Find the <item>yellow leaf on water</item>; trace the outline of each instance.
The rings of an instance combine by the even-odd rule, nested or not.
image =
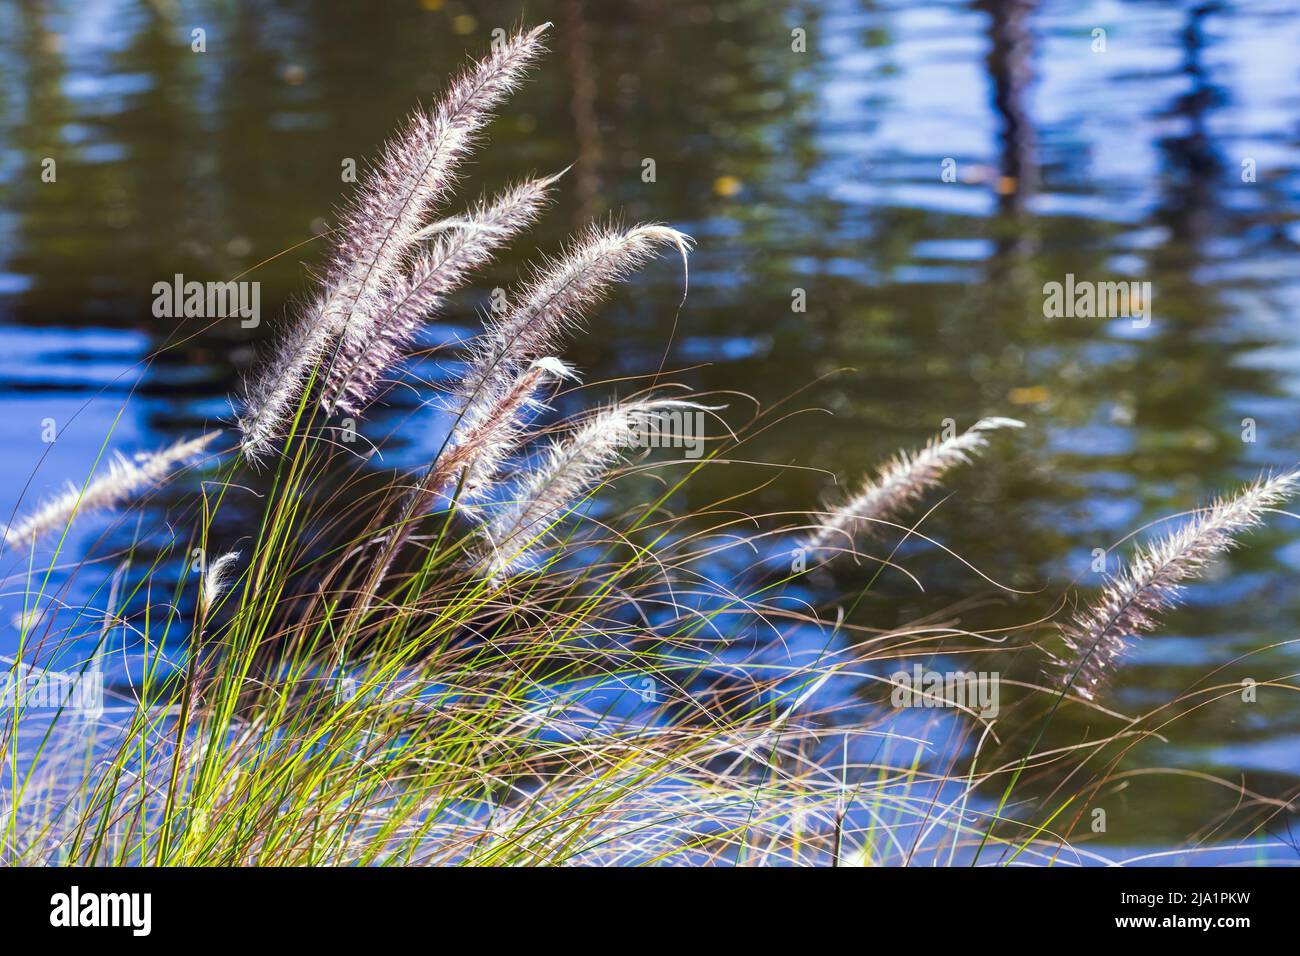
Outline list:
[[[713,183],[713,191],[716,195],[724,197],[730,197],[739,193],[743,185],[739,178],[731,175],[725,175],[716,178]]]
[[[1030,386],[1010,389],[1007,400],[1016,405],[1028,405],[1046,402],[1050,397],[1050,390],[1044,386]]]

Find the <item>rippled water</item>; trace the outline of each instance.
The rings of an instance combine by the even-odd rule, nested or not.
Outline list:
[[[1300,18],[1285,3],[1063,2],[627,2],[370,4],[32,2],[0,10],[0,426],[3,508],[87,474],[110,427],[115,447],[151,448],[229,413],[227,399],[256,342],[234,320],[206,330],[151,316],[151,286],[174,275],[225,280],[255,266],[265,315],[274,316],[307,287],[302,267],[340,194],[341,163],[370,155],[393,125],[496,27],[546,17],[557,23],[554,55],[499,119],[466,182],[466,194],[576,162],[559,203],[535,233],[536,248],[553,251],[578,224],[608,214],[667,221],[696,237],[687,304],[678,317],[682,274],[665,259],[614,299],[569,353],[593,381],[654,371],[669,340],[676,379],[773,403],[804,387],[791,408],[818,409],[764,433],[751,456],[791,466],[757,495],[764,511],[796,511],[944,427],[993,413],[1020,416],[1029,426],[951,482],[953,492],[924,530],[1019,596],[1000,591],[936,547],[908,547],[900,559],[925,588],[887,574],[860,613],[880,628],[948,608],[964,628],[1019,628],[1057,610],[1072,581],[1091,594],[1093,551],[1267,467],[1300,459],[1300,269]],[[1256,704],[1210,700],[1123,758],[1100,848],[1136,850],[1287,830],[1271,805],[1238,812],[1231,835],[1215,827],[1243,798],[1211,775],[1282,801],[1300,784],[1300,711],[1293,691],[1265,687]],[[1296,684],[1300,540],[1294,520],[1276,516],[1137,648],[1106,694],[1106,706],[1133,716],[1201,687],[1253,680]],[[1151,322],[1044,317],[1044,285],[1076,278],[1151,282]],[[529,247],[505,257],[456,303],[429,343],[465,336],[491,287],[510,284]],[[689,494],[698,505],[772,477],[771,469],[708,469]],[[388,465],[417,464],[439,439],[417,416],[387,449]],[[1052,723],[1049,746],[1097,735],[1084,712],[1067,708]],[[22,596],[4,594],[2,652],[11,652]],[[417,398],[399,389],[376,434],[411,415]],[[1037,658],[1022,651],[1002,669],[1032,678]],[[75,554],[104,529],[88,519],[70,549]],[[192,28],[206,29],[207,53],[190,52]],[[793,28],[807,30],[808,53],[791,52]],[[44,158],[57,159],[57,183],[40,180]],[[59,442],[41,442],[45,419],[57,423]],[[806,312],[791,311],[794,289],[806,293]],[[429,360],[419,374],[446,374]]]

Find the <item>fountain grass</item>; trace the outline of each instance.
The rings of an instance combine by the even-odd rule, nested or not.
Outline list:
[[[664,250],[688,257],[689,238],[664,225],[594,227],[535,271],[505,311],[487,315],[457,384],[435,400],[455,418],[435,458],[414,474],[384,474],[356,450],[338,414],[361,417],[376,403],[442,297],[538,214],[555,177],[535,180],[462,216],[433,219],[462,159],[500,101],[539,55],[542,30],[521,32],[453,82],[449,93],[390,144],[343,218],[323,290],[285,326],[266,366],[249,380],[234,442],[208,435],[93,477],[5,530],[5,553],[25,559],[5,587],[24,596],[10,683],[60,667],[89,682],[121,652],[129,674],[94,712],[16,694],[1,726],[0,856],[12,865],[865,864],[1101,861],[1070,839],[1088,803],[1119,771],[1082,772],[1111,747],[1122,752],[1168,726],[1168,712],[1131,717],[1103,709],[1094,690],[1118,655],[1084,658],[1085,682],[1025,683],[997,721],[952,707],[947,752],[936,753],[880,702],[836,698],[823,691],[843,680],[889,692],[889,666],[934,657],[1040,652],[1024,635],[978,634],[949,613],[885,630],[864,626],[858,611],[882,573],[900,571],[899,546],[926,538],[913,512],[948,472],[988,446],[989,433],[1022,424],[996,416],[892,461],[856,495],[820,514],[763,515],[743,492],[691,511],[682,507],[688,485],[705,467],[736,467],[758,434],[776,424],[769,409],[740,429],[724,428],[700,458],[649,457],[628,447],[629,435],[667,428],[666,412],[720,413],[707,397],[659,385],[567,422],[546,422],[548,401],[574,374],[555,354],[614,284]],[[1066,634],[1074,648],[1118,646],[1165,601],[1125,600],[1125,615],[1103,610],[1090,631]],[[1088,707],[1115,727],[1067,749],[1037,751],[1058,706]],[[71,566],[60,560],[72,525],[88,507],[119,508],[104,535]],[[816,633],[823,652],[805,661],[763,655],[795,631]],[[1233,514],[1204,550],[1222,551],[1259,516]],[[853,588],[840,594],[829,566],[839,553],[856,557]],[[1165,593],[1204,565],[1199,559],[1158,580]],[[163,484],[174,499],[163,520],[148,504]],[[93,579],[90,598],[72,600],[72,583]]]

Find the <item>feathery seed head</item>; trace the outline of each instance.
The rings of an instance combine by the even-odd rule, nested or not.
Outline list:
[[[1024,423],[1013,418],[990,417],[979,421],[965,432],[948,439],[934,438],[921,451],[914,453],[901,452],[883,466],[874,480],[867,481],[858,493],[842,504],[834,506],[819,518],[820,527],[808,536],[803,546],[810,550],[826,547],[835,538],[849,539],[860,529],[868,534],[878,530],[879,523],[892,521],[926,492],[937,485],[944,474],[954,467],[971,462],[973,455],[988,446],[988,432],[1006,428],[1024,428]]]
[[[592,227],[557,260],[538,270],[516,306],[501,317],[488,317],[484,332],[471,343],[468,366],[452,402],[458,412],[472,405],[479,391],[492,390],[499,381],[507,380],[535,358],[553,351],[561,344],[565,334],[580,322],[587,311],[607,296],[609,289],[651,258],[665,244],[677,248],[685,263],[690,246],[689,237],[669,227],[651,224],[624,231],[611,227]]]
[[[4,541],[9,544],[29,543],[50,532],[65,527],[76,514],[90,510],[106,509],[118,505],[142,490],[159,485],[177,465],[202,453],[222,432],[216,430],[198,438],[179,441],[155,453],[139,455],[132,461],[118,454],[110,460],[108,471],[87,483],[84,489],[72,486],[39,508],[35,512],[4,530]]]
[[[204,573],[200,600],[204,613],[211,609],[219,598],[230,587],[232,573],[240,557],[240,551],[224,553],[210,564]]]
[[[362,375],[347,404],[354,409],[365,404],[375,380],[391,361],[398,344],[411,334],[411,313],[385,323],[396,302],[404,303],[419,289],[409,309],[427,308],[436,289],[424,290],[424,278],[446,265],[439,258],[419,260],[417,246],[430,213],[453,182],[456,164],[466,155],[502,100],[514,89],[544,50],[541,39],[549,24],[515,35],[457,77],[431,112],[415,114],[402,134],[384,148],[379,164],[361,181],[356,197],[347,206],[336,236],[324,294],[284,334],[259,378],[246,386],[240,422],[242,451],[251,464],[263,460],[286,433],[314,369],[327,363],[326,387],[335,389],[327,406],[334,407],[348,379],[332,372],[334,364],[366,370],[365,358],[372,358],[379,371]],[[476,263],[471,260],[460,265],[461,274]]]
[[[473,419],[462,416],[435,462],[427,469],[414,490],[406,510],[412,517],[428,512],[439,499],[450,504],[450,493],[459,489],[458,504],[464,512],[474,513],[473,502],[485,496],[491,488],[504,461],[520,444],[531,412],[545,408],[538,395],[545,384],[578,377],[572,367],[557,358],[543,357],[476,409]]]
[[[348,313],[367,304],[367,298],[383,289],[404,264],[404,259],[434,206],[454,182],[455,167],[474,145],[477,137],[505,97],[515,89],[544,49],[541,38],[548,24],[527,32],[520,32],[494,48],[491,54],[457,76],[431,112],[414,114],[403,134],[385,146],[380,164],[361,182],[358,194],[345,213],[331,273],[331,285],[343,292]]]
[[[534,540],[542,536],[548,526],[600,482],[624,455],[633,436],[652,434],[662,423],[664,414],[679,410],[706,410],[705,406],[686,401],[652,399],[615,404],[592,416],[565,439],[552,443],[542,460],[520,483],[514,500],[479,530],[491,552],[485,559],[488,577],[497,578],[529,560],[526,552]]]
[[[525,182],[506,191],[491,203],[481,202],[466,215],[438,223],[424,234],[434,240],[388,288],[372,313],[355,316],[351,327],[355,333],[345,338],[329,370],[320,397],[326,412],[336,409],[358,416],[373,401],[385,373],[398,364],[425,322],[442,304],[446,295],[464,283],[472,271],[490,262],[494,251],[537,220],[549,200],[549,188],[558,177],[552,176]]]
[[[1155,629],[1160,613],[1178,604],[1184,582],[1200,575],[1214,558],[1238,546],[1237,536],[1261,524],[1263,515],[1300,491],[1300,469],[1273,476],[1262,476],[1231,497],[1219,499],[1194,514],[1183,526],[1148,545],[1137,547],[1130,563],[1109,581],[1095,605],[1076,614],[1071,624],[1062,629],[1068,654],[1050,659],[1053,676],[1088,699],[1094,698],[1107,675],[1120,661],[1132,637]]]

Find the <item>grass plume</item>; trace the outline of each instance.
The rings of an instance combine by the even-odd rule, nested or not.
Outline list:
[[[819,525],[805,540],[804,547],[811,550],[824,548],[839,540],[851,548],[854,534],[874,534],[922,497],[925,492],[938,485],[944,474],[953,468],[971,462],[972,456],[987,447],[989,432],[1005,428],[1024,428],[1024,423],[1016,419],[992,417],[979,420],[965,432],[947,439],[935,437],[921,451],[913,453],[900,452],[881,468],[877,476],[863,484],[858,492],[842,503],[831,507],[819,517]]]
[[[471,424],[490,409],[494,393],[532,360],[554,352],[587,312],[606,297],[610,288],[649,260],[664,245],[675,247],[686,263],[691,240],[688,236],[667,226],[650,224],[623,230],[612,227],[592,227],[560,257],[539,267],[528,287],[518,296],[518,304],[501,315],[487,318],[485,331],[472,343],[467,368],[453,396],[453,408]]]
[[[648,399],[614,404],[592,416],[561,441],[553,443],[540,462],[521,479],[512,501],[481,528],[490,553],[486,563],[488,576],[495,578],[527,562],[529,548],[562,513],[572,507],[604,477],[612,465],[621,459],[636,438],[655,434],[665,413],[684,410],[701,410],[703,406],[691,402],[663,399]]]
[[[1148,545],[1137,548],[1128,565],[1108,582],[1096,603],[1075,616],[1072,624],[1064,629],[1064,641],[1070,653],[1053,661],[1062,681],[1088,699],[1094,699],[1104,681],[1122,659],[1132,637],[1155,630],[1161,613],[1177,604],[1184,582],[1199,576],[1214,559],[1239,545],[1238,536],[1260,525],[1265,514],[1296,494],[1300,487],[1300,469],[1271,476],[1262,476],[1236,493],[1196,512],[1183,526]]]
[[[545,206],[550,186],[560,177],[554,176],[529,181],[508,190],[491,204],[482,203],[464,216],[439,224],[428,250],[417,255],[409,269],[389,286],[372,315],[357,324],[357,334],[346,337],[336,361],[330,366],[320,400],[328,413],[336,409],[359,416],[374,399],[384,373],[396,366],[424,323],[440,308],[446,295],[464,283],[472,271],[490,261],[495,250],[533,223]]]
[[[119,454],[113,456],[105,473],[92,479],[82,488],[69,485],[65,491],[41,506],[34,512],[7,527],[4,532],[4,540],[11,545],[27,544],[51,532],[65,528],[79,512],[113,509],[144,490],[156,487],[180,464],[200,455],[221,432],[216,430],[194,439],[182,439],[157,452],[142,454],[131,460]]]
[[[518,33],[458,77],[431,111],[414,113],[402,134],[383,148],[380,162],[363,178],[336,231],[325,287],[276,344],[264,369],[246,384],[239,422],[242,452],[251,463],[263,461],[288,429],[316,371],[330,364],[323,377],[333,383],[330,404],[337,401],[349,374],[365,366],[361,358],[371,346],[376,363],[390,360],[392,344],[385,335],[400,341],[411,330],[393,310],[405,304],[395,289],[411,269],[406,282],[419,281],[421,267],[437,266],[440,260],[419,262],[416,252],[432,211],[454,181],[455,166],[467,154],[503,99],[515,88],[544,49],[541,38],[549,25]],[[332,378],[334,363],[343,366],[342,378]],[[515,192],[515,210],[526,205]],[[477,241],[482,243],[488,234],[479,231]],[[361,376],[359,390],[370,377]],[[463,262],[460,273],[473,263]]]

